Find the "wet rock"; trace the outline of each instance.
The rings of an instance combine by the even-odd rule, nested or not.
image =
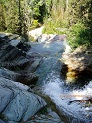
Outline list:
[[[27,53],[30,48],[31,50],[31,45],[28,43],[24,42],[24,39],[18,35],[8,34],[4,34],[6,33],[2,34],[1,33],[0,37],[2,41],[2,44],[0,41],[1,45],[0,43],[1,48],[0,55],[0,67],[3,67],[7,69],[5,70],[6,69],[1,70],[1,72],[0,76],[3,76],[5,78],[12,79],[10,80],[18,81],[24,84],[29,85],[34,83],[35,84],[38,79],[38,75],[37,75],[34,73],[38,66],[39,66],[41,59],[35,58],[35,56],[31,56]],[[9,71],[9,75],[8,73]],[[25,73],[26,71],[26,75]]]
[[[11,44],[9,45],[16,46],[20,43],[20,40],[16,39],[11,40],[9,43]]]
[[[42,59],[35,59],[35,61],[31,64],[30,68],[29,65],[27,69],[30,73],[30,71],[33,72],[35,71],[40,64],[41,60]]]
[[[92,79],[92,53],[88,53],[89,49],[86,49],[82,47],[78,48],[72,53],[68,54],[63,54],[63,57],[65,61],[63,66],[61,72],[64,76],[68,83],[69,82],[74,82],[78,81],[77,82],[81,80],[82,79],[83,81],[87,81],[91,79]],[[90,52],[92,51],[91,49]]]
[[[25,121],[32,116],[41,108],[46,105],[45,101],[40,97],[32,93],[22,89],[16,86],[13,81],[7,80],[9,79],[5,79],[1,77],[0,78],[0,96],[1,100],[0,105],[3,105],[1,106],[0,107],[0,111],[7,121],[7,122],[9,121],[13,121],[17,122],[21,120]]]
[[[47,42],[60,41],[65,41],[66,39],[66,35],[65,34],[61,35],[48,34],[43,34],[38,37],[38,42]]]
[[[20,66],[21,68],[26,62],[30,61],[29,60],[27,56],[29,56],[25,53],[27,52],[24,52],[20,49],[19,49],[16,47],[9,44],[4,48],[6,49],[1,50],[0,53],[0,58],[1,66],[3,66],[7,68],[11,68],[12,70],[12,67],[16,67],[16,68]]]
[[[8,36],[9,40],[11,40],[15,39],[19,37],[19,35],[15,34],[11,34]]]
[[[19,42],[17,46],[18,49],[22,49],[20,50],[27,52],[30,48],[31,50],[31,45],[27,45],[29,44],[23,42]]]
[[[59,41],[57,40],[62,41],[66,41],[66,35],[64,34],[62,35],[56,35],[53,37],[51,37],[50,41]]]
[[[28,44],[23,42],[24,40],[17,35],[7,34],[0,34],[0,49],[1,47],[0,56],[0,101],[0,115],[2,115],[5,117],[0,117],[3,120],[8,123],[17,123],[20,121],[25,121],[29,119],[32,116],[41,108],[46,105],[45,101],[40,97],[35,94],[32,93],[33,91],[28,92],[29,88],[31,90],[29,87],[22,84],[20,83],[23,83],[27,85],[35,85],[35,84],[38,79],[38,75],[34,73],[38,66],[39,66],[41,59],[39,59],[37,55],[36,59],[34,56],[29,56],[27,53],[28,51],[31,47],[32,46]],[[2,120],[1,122],[3,122]],[[19,82],[16,82],[17,81]]]
[[[35,123],[33,122],[42,123],[64,123],[58,118],[53,117],[50,115],[48,115],[44,114],[46,115],[43,114],[39,115],[38,116],[36,115],[30,118],[31,120],[27,122],[30,123]]]
[[[4,89],[0,84],[0,112],[2,112],[6,107],[10,101],[12,96],[13,96],[13,92],[8,88],[6,88]]]
[[[8,36],[7,36],[4,34],[0,34],[0,48],[2,48],[2,46],[6,44],[8,40]]]
[[[6,123],[4,121],[0,119],[0,123]]]
[[[46,34],[43,34],[38,37],[38,42],[42,42],[47,41],[50,39],[50,35]]]
[[[0,68],[0,77],[1,77],[15,81],[17,80],[17,79],[20,74],[16,73],[5,68]]]
[[[0,55],[0,61],[4,62],[9,61],[13,61],[14,59],[14,61],[21,57],[22,56],[24,56],[26,59],[26,53],[20,50],[13,46],[9,45],[4,49],[5,50],[1,52]]]
[[[10,38],[7,38],[12,34],[8,33],[0,32],[0,39],[3,39],[1,40],[6,39],[6,40]]]
[[[38,79],[39,78],[37,74],[33,73],[22,73],[17,77],[17,81],[18,81],[26,85],[35,85]]]
[[[3,44],[8,43],[13,40],[19,37],[20,36],[16,34],[6,33],[0,33],[0,46],[1,44],[5,45]]]

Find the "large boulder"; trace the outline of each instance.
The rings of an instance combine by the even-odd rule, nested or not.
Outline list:
[[[0,112],[1,118],[2,120],[6,120],[7,122],[10,121],[14,122],[25,121],[27,120],[32,116],[41,108],[46,105],[45,101],[40,97],[30,92],[29,92],[23,88],[21,87],[22,85],[20,87],[16,86],[14,82],[10,80],[0,77],[0,101],[1,99],[0,104]]]
[[[82,47],[77,48],[73,53],[66,54],[63,54],[64,62],[61,72],[64,76],[64,77],[67,81],[68,82],[79,82],[81,80],[85,82],[91,79],[92,79],[92,51],[91,49],[87,49]]]

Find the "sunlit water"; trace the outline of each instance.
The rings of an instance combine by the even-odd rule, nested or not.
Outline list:
[[[68,89],[66,85],[64,83],[59,77],[60,76],[56,76],[54,72],[53,72],[49,75],[48,76],[44,82],[43,91],[43,93],[49,96],[52,100],[53,101],[54,101],[59,108],[60,109],[64,109],[62,110],[70,115],[74,115],[73,116],[81,119],[85,119],[88,120],[86,119],[92,120],[92,115],[91,110],[92,112],[92,107],[91,105],[89,106],[87,101],[87,104],[85,104],[85,100],[84,102],[76,101],[71,102],[73,103],[69,103],[69,101],[76,100],[84,100],[88,98],[91,97],[92,93],[92,81],[90,81],[88,85],[84,85],[86,86],[81,89]]]
[[[72,88],[70,90],[69,86],[64,83],[59,75],[62,67],[62,63],[60,61],[59,63],[59,58],[61,58],[64,51],[65,49],[65,53],[69,52],[70,48],[66,43],[67,42],[58,41],[60,42],[56,42],[48,43],[49,42],[37,43],[39,42],[31,44],[32,48],[31,49],[28,53],[29,55],[34,52],[36,52],[44,56],[44,57],[41,63],[39,68],[36,71],[37,74],[39,74],[38,86],[40,85],[42,89],[43,93],[44,94],[48,95],[56,105],[61,112],[65,113],[65,115],[71,116],[75,119],[80,119],[78,122],[74,120],[72,120],[73,122],[70,121],[69,123],[88,123],[92,123],[92,107],[91,103],[89,106],[88,102],[73,101],[74,100],[84,100],[90,97],[91,97],[92,91],[92,81],[88,82],[90,83],[84,87],[80,89]],[[72,101],[74,102],[71,103],[69,102]],[[82,122],[80,122],[80,121],[84,121]]]

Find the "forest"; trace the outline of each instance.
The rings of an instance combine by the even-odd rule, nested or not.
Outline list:
[[[0,31],[3,32],[3,31],[8,32],[15,33],[23,36],[27,39],[28,38],[27,33],[28,31],[41,26],[44,25],[45,27],[43,31],[44,33],[51,34],[65,34],[67,35],[67,39],[72,48],[76,48],[81,45],[89,47],[91,47],[92,43],[91,41],[92,39],[92,33],[91,35],[92,29],[92,0],[1,0],[0,3]]]

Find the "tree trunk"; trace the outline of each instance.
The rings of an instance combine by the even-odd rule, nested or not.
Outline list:
[[[21,5],[20,0],[18,0],[18,4],[19,16],[19,28],[18,32],[20,36],[22,33],[22,25],[21,20],[22,22],[21,17]]]
[[[68,6],[69,2],[70,1],[66,0],[66,11],[68,11]]]

